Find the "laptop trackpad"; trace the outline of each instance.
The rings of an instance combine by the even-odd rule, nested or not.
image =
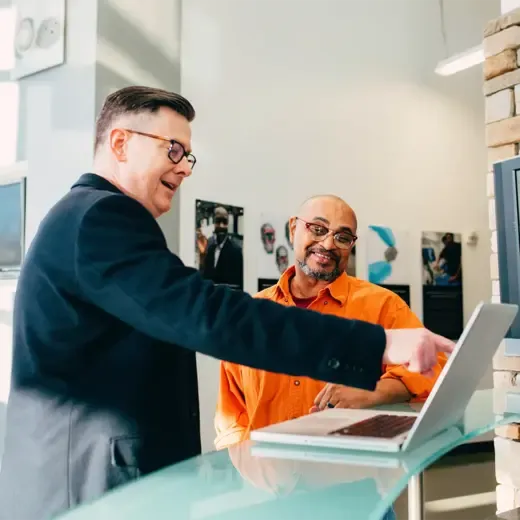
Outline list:
[[[411,429],[417,417],[409,416],[378,414],[369,418],[354,423],[345,427],[329,432],[329,435],[336,436],[345,436],[364,437],[390,439],[402,434]]]

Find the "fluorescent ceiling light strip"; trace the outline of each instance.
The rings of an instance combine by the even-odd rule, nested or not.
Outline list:
[[[451,75],[479,64],[483,63],[485,59],[484,53],[482,45],[478,45],[461,53],[455,55],[445,60],[439,62],[435,70],[437,74],[445,76]]]

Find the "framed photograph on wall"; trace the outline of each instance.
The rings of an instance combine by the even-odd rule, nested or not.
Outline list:
[[[243,228],[244,208],[212,201],[196,200],[195,244],[196,260],[196,267],[205,278],[212,280],[216,284],[225,285],[238,290],[243,290],[244,285],[243,276]]]
[[[407,305],[411,306],[412,262],[413,255],[411,253],[409,232],[386,226],[370,225],[367,234],[367,247],[368,277],[369,281],[393,292],[402,298]]]
[[[411,283],[410,274],[412,264],[410,253],[410,240],[408,232],[387,226],[370,225],[367,232],[367,265],[368,278],[371,283],[382,285],[408,285]]]
[[[294,254],[292,245],[290,240],[289,223],[289,214],[267,213],[262,213],[260,216],[258,233],[256,241],[256,246],[257,272],[259,280],[275,280],[275,283],[281,275],[288,267],[294,263]]]
[[[457,340],[463,330],[463,282],[462,259],[462,238],[460,234],[449,231],[425,231],[422,233],[421,246],[423,293],[423,322],[426,328],[453,340]]]

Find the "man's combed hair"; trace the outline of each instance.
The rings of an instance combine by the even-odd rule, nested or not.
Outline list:
[[[109,95],[106,99],[98,117],[96,123],[96,129],[95,150],[97,150],[104,138],[107,131],[115,119],[125,114],[136,114],[146,112],[155,113],[162,107],[169,108],[184,117],[191,123],[195,117],[195,111],[190,102],[181,95],[161,89],[141,86],[131,86],[119,90]]]

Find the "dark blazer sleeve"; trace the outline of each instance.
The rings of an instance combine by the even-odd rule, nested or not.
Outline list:
[[[269,371],[297,375],[368,389],[374,388],[381,374],[383,354],[386,340],[384,331],[381,327],[363,322],[343,319],[293,307],[289,308],[266,300],[255,299],[245,293],[213,284],[194,269],[186,267],[179,258],[170,252],[158,224],[147,210],[131,198],[121,195],[110,195],[100,199],[87,210],[80,224],[76,243],[75,266],[78,296],[151,337],[220,359]]]

